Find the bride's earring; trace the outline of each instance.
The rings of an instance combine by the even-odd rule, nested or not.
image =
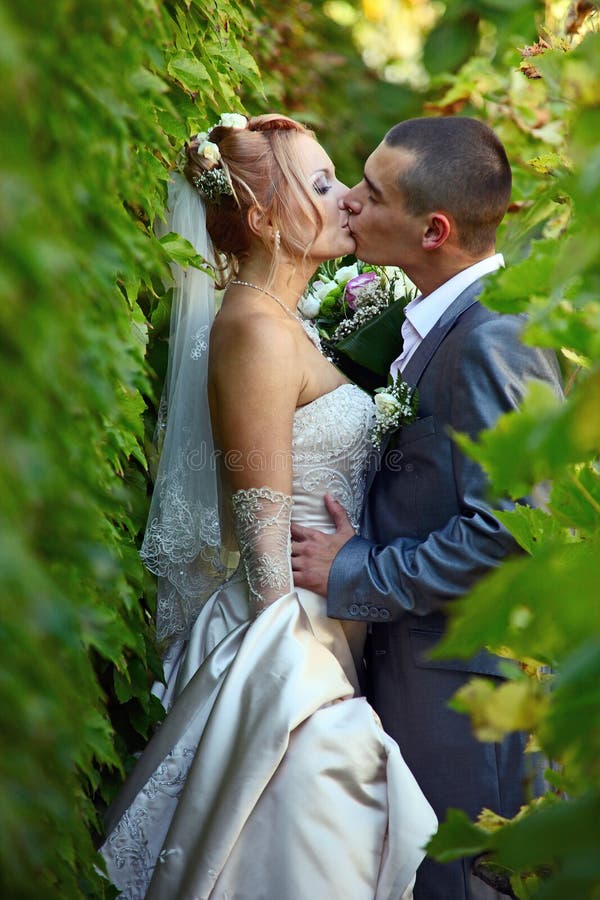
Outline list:
[[[281,235],[279,230],[278,228],[275,232],[274,239],[274,248],[276,254],[280,251],[281,243]]]

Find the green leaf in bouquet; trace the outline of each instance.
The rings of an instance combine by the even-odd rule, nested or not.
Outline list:
[[[391,362],[400,354],[402,344],[401,329],[404,318],[404,300],[398,300],[390,305],[378,316],[335,345],[336,349],[360,365],[386,378]]]
[[[322,316],[328,316],[333,312],[338,302],[344,291],[344,285],[339,285],[330,291],[321,303],[321,308],[320,312]]]

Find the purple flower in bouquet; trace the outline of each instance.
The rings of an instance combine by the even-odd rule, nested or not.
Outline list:
[[[313,321],[322,337],[335,346],[393,307],[394,329],[397,316],[396,302],[402,302],[402,306],[411,299],[415,289],[401,270],[395,267],[372,266],[357,260],[351,264],[340,265],[341,260],[328,260],[321,265],[299,301],[298,310],[305,318]]]
[[[365,288],[380,280],[380,276],[375,271],[369,271],[355,276],[347,282],[344,295],[346,303],[351,310],[355,311],[360,304],[360,296]]]

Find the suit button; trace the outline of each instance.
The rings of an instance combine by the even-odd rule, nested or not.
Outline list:
[[[371,617],[375,618],[379,617],[379,608],[372,606],[371,606],[369,611]]]
[[[358,616],[360,611],[358,605],[354,603],[348,608],[348,612],[353,616]]]
[[[390,611],[385,608],[381,608],[379,612],[379,617],[382,619],[386,620],[390,618]]]
[[[408,472],[412,472],[414,469],[414,465],[411,463],[407,463],[404,467],[405,471]]]
[[[365,617],[369,615],[369,607],[365,604],[364,604],[360,606],[360,615]]]

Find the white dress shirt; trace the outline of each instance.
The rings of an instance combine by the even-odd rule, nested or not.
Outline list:
[[[481,277],[498,269],[504,265],[503,254],[497,253],[474,264],[458,273],[427,296],[419,295],[405,307],[405,320],[402,326],[403,350],[399,357],[393,361],[390,367],[390,373],[395,379],[399,372],[403,372],[406,365],[418,347],[451,304],[463,291]]]

